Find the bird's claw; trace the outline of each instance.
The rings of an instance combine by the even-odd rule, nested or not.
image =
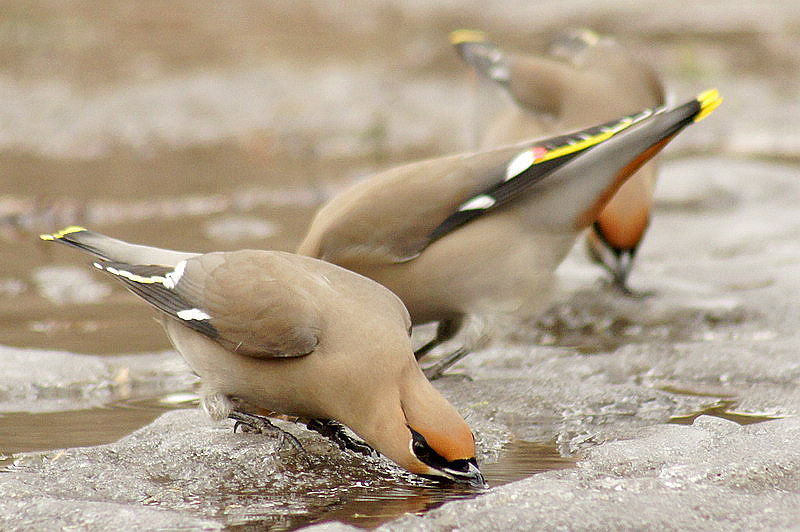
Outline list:
[[[445,356],[436,362],[426,367],[422,368],[424,375],[430,380],[435,380],[444,376],[445,371],[455,364],[467,355],[469,351],[463,347]],[[471,381],[471,377],[465,375],[463,376]]]
[[[633,299],[645,299],[656,294],[656,291],[652,290],[638,290],[630,287],[627,283],[627,281],[620,281],[616,279],[609,279],[607,284],[612,289],[624,296]]]
[[[235,420],[234,429],[235,433],[239,428],[244,433],[258,433],[268,435],[279,438],[279,449],[283,448],[287,443],[297,451],[304,452],[304,448],[298,439],[292,434],[276,426],[266,417],[253,414],[247,414],[233,411],[229,414],[229,418]]]
[[[344,426],[337,422],[332,420],[327,420],[313,419],[306,424],[307,428],[318,433],[334,442],[342,451],[347,450],[366,456],[373,456],[377,455],[373,448],[363,441],[353,438],[347,433]]]

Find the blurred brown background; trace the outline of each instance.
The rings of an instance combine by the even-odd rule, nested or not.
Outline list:
[[[80,254],[38,241],[36,234],[75,224],[145,244],[201,251],[253,247],[293,250],[316,207],[339,188],[382,167],[470,147],[473,102],[466,71],[447,41],[448,31],[463,27],[484,29],[503,48],[535,52],[566,26],[586,26],[613,36],[658,67],[677,100],[716,85],[727,100],[715,119],[675,142],[666,153],[667,159],[703,151],[795,160],[800,152],[798,87],[800,83],[800,3],[781,1],[571,1],[353,1],[340,3],[306,0],[198,2],[13,0],[0,4],[0,344],[104,353],[165,349],[167,340],[150,317],[152,312],[110,281],[93,274]]]

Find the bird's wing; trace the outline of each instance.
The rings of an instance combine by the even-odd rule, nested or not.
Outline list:
[[[164,313],[237,353],[258,358],[295,357],[310,354],[318,344],[321,324],[318,308],[310,294],[294,282],[285,265],[275,264],[283,259],[272,252],[242,251],[229,253],[211,253],[182,261],[174,267],[98,261],[95,266],[121,281],[133,292]]]
[[[562,166],[580,154],[600,145],[620,132],[662,111],[664,109],[648,109],[638,114],[624,117],[618,120],[584,129],[570,134],[555,137],[532,143],[517,153],[508,163],[500,180],[465,201],[428,236],[431,243],[475,218],[498,209],[525,194],[536,184],[556,169]]]
[[[570,134],[488,151],[424,161],[393,169],[358,184],[334,199],[319,212],[299,252],[347,266],[349,261],[402,262],[415,258],[430,244],[478,217],[495,211],[529,193],[534,185],[578,155],[603,143],[625,129],[648,118],[661,110],[647,110],[637,114]]]

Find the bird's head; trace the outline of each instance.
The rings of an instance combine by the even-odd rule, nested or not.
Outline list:
[[[477,465],[475,454],[474,438],[471,432],[453,435],[431,434],[431,442],[421,433],[409,426],[408,429],[410,433],[409,450],[416,462],[410,464],[412,471],[422,476],[433,480],[455,482],[477,488],[486,487],[486,482]]]
[[[398,455],[390,458],[408,470],[426,478],[459,483],[481,488],[486,486],[484,478],[477,466],[475,440],[471,429],[449,401],[425,378],[416,363],[401,393],[400,402],[402,418],[397,429]]]
[[[463,484],[478,488],[486,487],[486,483],[477,465],[474,437],[469,427],[455,409],[425,378],[414,361],[420,379],[413,379],[401,392],[401,398],[392,393],[383,393],[379,400],[369,403],[378,406],[367,415],[354,416],[354,409],[349,409],[336,419],[348,426],[378,452],[409,472],[433,480]]]
[[[652,184],[655,180],[653,165],[647,165],[623,184],[614,196],[603,209],[590,228],[587,239],[587,251],[591,258],[611,274],[616,285],[627,291],[627,280],[631,270],[636,253],[649,225],[653,191]]]
[[[639,244],[639,239],[630,243],[615,242],[615,233],[607,228],[599,222],[595,222],[589,231],[586,241],[587,252],[592,260],[607,270],[611,275],[615,284],[624,291],[628,291],[627,282]]]

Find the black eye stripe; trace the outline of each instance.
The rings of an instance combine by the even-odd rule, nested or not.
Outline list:
[[[470,464],[477,465],[475,458],[449,461],[436,452],[427,442],[423,436],[412,428],[408,427],[412,435],[412,448],[417,458],[422,462],[436,469],[441,470],[447,469],[456,472],[462,472],[467,473],[470,468]]]

